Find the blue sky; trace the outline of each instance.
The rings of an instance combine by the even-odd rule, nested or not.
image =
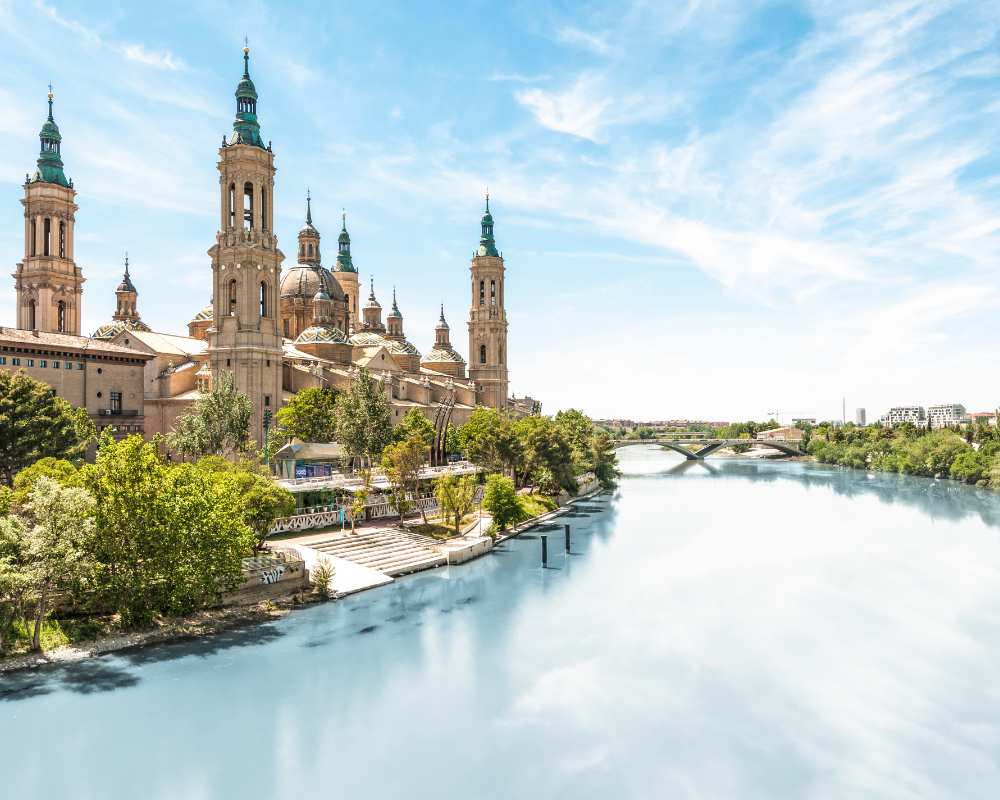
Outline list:
[[[386,305],[395,283],[409,339],[428,350],[439,303],[444,302],[456,346],[467,349],[468,261],[477,242],[483,191],[490,186],[498,244],[506,257],[512,390],[541,398],[547,411],[575,405],[596,416],[742,418],[779,410],[786,416],[839,416],[842,396],[876,416],[892,404],[962,402],[976,411],[1000,405],[998,290],[1000,187],[1000,2],[678,0],[660,3],[296,3],[157,3],[17,2],[0,2],[0,248],[11,272],[22,254],[21,180],[34,167],[48,81],[54,85],[66,170],[78,189],[77,258],[85,273],[84,327],[91,331],[111,316],[123,252],[129,250],[142,315],[155,329],[180,332],[210,295],[209,249],[217,227],[217,147],[231,127],[244,32],[249,38],[261,125],[277,156],[276,227],[285,253],[293,253],[307,185],[331,265],[341,207],[346,208],[355,262]],[[13,284],[0,287],[0,324],[14,324]]]

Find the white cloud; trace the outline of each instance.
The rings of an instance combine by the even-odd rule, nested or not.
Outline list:
[[[598,55],[608,55],[612,50],[605,37],[571,26],[567,26],[559,29],[556,34],[557,41],[584,49]]]
[[[518,102],[532,112],[539,124],[549,129],[597,142],[601,128],[605,121],[605,114],[613,102],[600,91],[599,82],[591,76],[583,75],[568,90],[561,92],[552,92],[537,88],[517,92],[515,96]]]
[[[177,58],[168,50],[160,52],[149,51],[140,44],[129,44],[121,46],[121,51],[126,59],[148,66],[173,71],[183,70],[185,67],[184,62]]]

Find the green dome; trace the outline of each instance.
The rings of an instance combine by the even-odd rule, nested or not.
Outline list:
[[[336,262],[336,267],[337,271],[346,272],[358,272],[353,264],[350,248],[350,237],[346,228],[346,213],[342,213],[342,229],[338,237],[338,252]]]
[[[229,144],[248,144],[266,149],[260,135],[259,126],[256,114],[257,95],[255,87],[249,75],[249,47],[244,47],[244,74],[236,89],[235,95],[237,102],[236,117],[234,121],[234,134]]]
[[[72,185],[65,175],[61,158],[61,135],[53,117],[53,95],[50,87],[48,98],[49,111],[48,116],[40,131],[40,150],[37,162],[37,170],[29,182],[37,182],[52,183],[67,187]]]
[[[306,343],[327,343],[346,344],[348,340],[340,330],[332,325],[313,325],[303,331],[295,340],[295,344]]]

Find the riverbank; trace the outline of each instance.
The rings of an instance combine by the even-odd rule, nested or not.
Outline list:
[[[41,653],[30,653],[0,658],[0,674],[26,670],[53,665],[72,663],[112,653],[171,642],[212,636],[239,628],[274,621],[288,615],[292,610],[321,602],[309,592],[298,592],[292,595],[266,600],[253,605],[227,607],[203,610],[182,618],[164,620],[147,629],[101,635],[92,640],[63,646]],[[519,535],[525,531],[567,512],[576,503],[594,496],[603,490],[599,488],[571,499],[565,505],[522,522],[496,537],[494,545]],[[370,583],[355,591],[366,591],[384,584]],[[490,548],[475,552],[474,558],[485,554]],[[465,563],[466,559],[452,561],[447,563]],[[480,523],[477,519],[469,528],[474,528]]]

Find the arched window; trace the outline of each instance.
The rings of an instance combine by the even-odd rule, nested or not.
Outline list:
[[[487,364],[487,349],[485,344],[480,344],[480,364]]]
[[[312,258],[313,254],[313,245],[308,243],[307,247],[308,257]]]
[[[496,289],[496,281],[491,279],[490,284],[490,292],[491,306],[496,306],[497,302]]]
[[[28,312],[29,312],[28,327],[31,331],[36,329],[36,300],[30,300],[29,304]]]
[[[50,255],[51,223],[51,218],[45,217],[43,223],[43,255],[48,256]]]
[[[31,240],[30,245],[30,255],[34,256],[37,255],[37,219],[32,218],[30,226],[30,236]]]
[[[229,220],[228,224],[229,228],[235,228],[235,208],[236,204],[235,195],[235,184],[231,183],[229,188],[228,215]]]
[[[64,221],[59,221],[59,257],[66,258],[66,226]]]
[[[481,306],[485,304],[485,281],[480,280],[479,285],[479,305]]]
[[[66,331],[66,305],[64,301],[59,301],[57,315],[58,332],[62,333]]]
[[[237,282],[235,279],[230,281],[229,286],[229,316],[236,316],[237,310]]]
[[[262,231],[267,232],[267,198],[266,189],[262,187],[260,194],[260,213],[261,221],[260,226]]]
[[[266,318],[269,316],[268,311],[268,288],[266,282],[260,282],[260,318]]]
[[[252,230],[254,226],[253,223],[253,183],[247,182],[244,186],[243,219],[245,230]]]

